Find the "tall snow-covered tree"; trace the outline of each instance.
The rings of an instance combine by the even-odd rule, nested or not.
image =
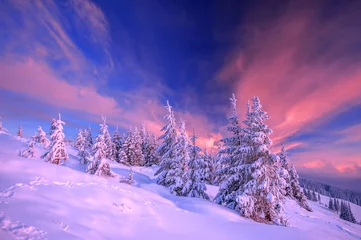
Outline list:
[[[304,188],[302,192],[302,190],[299,183],[299,177],[293,163],[291,163],[290,162],[288,171],[289,177],[289,185],[292,190],[292,194],[293,198],[297,200],[300,206],[308,211],[312,211],[312,209],[309,205],[307,201],[307,195],[304,193],[307,193],[306,189]]]
[[[233,93],[232,98],[230,98],[232,109],[231,115],[228,119],[229,124],[226,129],[231,135],[231,136],[223,138],[220,141],[221,147],[217,155],[218,161],[222,167],[216,173],[218,182],[223,182],[227,179],[233,179],[233,175],[238,175],[238,173],[234,172],[233,169],[241,164],[241,156],[237,150],[238,150],[241,144],[242,134],[243,136],[243,130],[240,124],[239,119],[237,112],[237,99]],[[220,189],[220,191],[216,198],[216,202],[220,204],[225,201],[225,197],[229,194],[227,189]],[[239,184],[235,178],[234,182],[229,184],[234,185],[232,188],[237,189]],[[228,206],[233,209],[236,204],[232,204]],[[235,199],[232,200],[235,201]]]
[[[93,155],[95,159],[100,160],[106,158],[107,158],[107,150],[108,146],[106,144],[105,139],[107,128],[106,123],[105,125],[105,120],[106,119],[102,118],[103,122],[100,125],[100,132],[96,138],[96,141],[92,148],[93,152]]]
[[[34,141],[35,141],[42,144],[46,149],[49,146],[50,142],[46,135],[46,134],[41,127],[42,126],[38,126],[37,130],[37,134],[34,137]]]
[[[22,152],[21,151],[19,155],[26,158],[34,158],[36,155],[36,151],[37,153],[35,146],[35,141],[30,141],[28,145],[28,148]]]
[[[201,149],[196,145],[196,141],[197,137],[194,133],[194,129],[191,138],[191,144],[189,156],[188,166],[188,170],[186,173],[186,181],[182,191],[182,195],[190,197],[194,197],[206,199],[210,199],[206,192],[207,189],[205,183],[205,174],[204,176],[205,163],[201,155],[200,156]]]
[[[334,197],[333,202],[334,212],[335,210],[338,214],[339,210],[339,207],[338,207],[336,199]]]
[[[105,146],[106,144],[106,148],[104,149],[106,156],[107,159],[114,160],[113,158],[114,156],[113,151],[112,140],[109,132],[108,127],[106,123],[106,117],[102,116],[102,122],[100,125],[101,129],[100,130],[102,135],[103,135]]]
[[[334,207],[332,198],[330,196],[329,201],[328,207],[330,209],[328,210],[335,211],[335,208]]]
[[[141,132],[137,129],[139,128],[135,128],[132,136],[132,142],[129,151],[132,153],[130,158],[131,164],[131,165],[140,166],[144,166],[143,144],[143,140],[141,134]]]
[[[160,157],[160,169],[154,174],[159,177],[157,177],[157,183],[161,185],[168,186],[174,185],[176,183],[176,179],[174,177],[176,171],[181,167],[179,163],[175,161],[176,157],[176,151],[175,146],[177,142],[176,124],[172,108],[167,100],[167,106],[165,107],[167,111],[167,115],[165,117],[167,124],[160,130],[164,132],[158,139],[162,141],[157,150]]]
[[[121,150],[123,142],[123,139],[117,127],[113,134],[112,139],[113,151],[114,159],[118,162],[120,162],[118,156],[119,158],[119,153]]]
[[[214,183],[214,179],[216,167],[215,159],[213,158],[212,154],[207,151],[207,149],[204,149],[203,160],[205,164],[204,173],[204,178],[207,184],[212,184]]]
[[[148,139],[147,145],[145,151],[145,157],[144,155],[145,161],[145,166],[150,166],[159,164],[160,157],[159,156],[157,150],[157,142],[154,134],[151,134]]]
[[[45,153],[42,157],[43,158],[48,162],[54,163],[59,165],[61,161],[62,160],[66,161],[68,159],[68,155],[66,149],[65,143],[64,142],[65,136],[63,132],[63,125],[66,123],[61,120],[61,116],[59,112],[59,116],[58,120],[53,121],[52,125],[51,144],[49,148],[49,151]]]
[[[273,131],[264,123],[270,117],[263,110],[258,97],[252,97],[252,107],[250,110],[250,103],[247,104],[247,111],[246,118],[244,122],[246,126],[243,130],[244,133],[242,137],[240,147],[235,149],[235,155],[240,157],[239,164],[233,167],[230,171],[236,173],[221,184],[219,193],[216,197],[216,201],[229,207],[240,211],[241,215],[260,222],[282,224],[286,224],[282,215],[284,199],[283,191],[278,174],[278,168],[277,163],[280,158],[269,149],[272,143],[269,136]]]
[[[291,182],[290,175],[289,171],[290,173],[289,159],[286,150],[284,146],[283,145],[281,151],[279,155],[280,161],[280,167],[279,172],[281,177],[284,179],[285,183],[285,192],[286,196],[288,196],[292,198],[294,197],[293,189],[290,183]],[[284,171],[285,169],[286,171],[286,172]]]
[[[22,125],[20,125],[17,133],[17,136],[21,138],[23,137],[23,132]]]
[[[76,144],[78,151],[77,157],[78,156],[81,164],[87,164],[92,160],[90,150],[87,145],[86,134],[83,133],[87,130],[81,131],[83,130],[79,130],[78,136],[76,140],[77,143]]]
[[[187,165],[189,160],[188,147],[189,143],[188,142],[188,135],[187,137],[185,122],[181,119],[180,121],[179,134],[177,137],[177,141],[175,145],[175,158],[172,163],[172,170],[168,172],[168,176],[173,179],[174,179],[174,184],[171,185],[170,188],[171,193],[177,195],[182,195],[182,190],[184,183],[185,179],[184,178],[185,171],[187,170]]]
[[[83,144],[85,143],[82,143],[86,140],[84,138],[84,133],[82,129],[79,129],[78,132],[77,136],[74,143],[74,147],[77,149],[79,149],[79,147]]]
[[[88,149],[92,149],[93,145],[92,131],[90,126],[89,125],[88,129],[84,129],[84,134],[86,138],[87,146]]]

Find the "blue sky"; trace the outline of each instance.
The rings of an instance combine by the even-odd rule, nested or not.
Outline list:
[[[361,19],[357,10],[361,7],[359,1],[280,1],[276,4],[265,1],[95,1],[88,0],[36,1],[4,1],[0,3],[0,71],[2,75],[0,85],[0,114],[6,127],[15,133],[19,124],[23,125],[25,134],[30,137],[40,124],[45,130],[60,111],[66,124],[65,132],[68,138],[73,138],[78,128],[90,125],[96,134],[101,115],[106,115],[112,130],[117,125],[124,129],[146,123],[150,131],[157,133],[163,124],[164,104],[169,99],[178,119],[183,117],[189,129],[194,126],[200,137],[200,144],[204,147],[212,148],[221,136],[225,136],[226,117],[229,113],[229,98],[234,92],[238,99],[239,115],[243,117],[246,100],[258,94],[265,109],[271,117],[268,123],[275,132],[272,136],[275,152],[285,143],[301,175],[321,181],[329,181],[344,187],[361,190],[357,183],[361,180],[361,63],[361,34],[358,30]]]

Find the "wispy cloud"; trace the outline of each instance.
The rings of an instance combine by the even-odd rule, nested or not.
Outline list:
[[[237,86],[237,93],[241,103],[255,95],[259,96],[265,108],[271,116],[269,123],[275,132],[273,138],[276,143],[280,143],[293,134],[309,130],[350,106],[360,104],[361,74],[361,59],[350,52],[351,47],[361,40],[361,35],[352,30],[357,24],[355,11],[351,11],[355,6],[351,5],[326,20],[322,21],[319,5],[297,7],[291,4],[282,16],[266,21],[251,21],[247,23],[245,35],[248,36],[245,49],[233,54],[233,59],[218,75],[225,80],[237,77],[239,80]]]

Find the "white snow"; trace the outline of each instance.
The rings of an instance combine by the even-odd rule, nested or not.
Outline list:
[[[330,212],[325,206],[310,201],[313,212],[308,212],[300,207],[293,201],[287,200],[285,207],[285,215],[292,226],[286,227],[262,224],[240,217],[238,213],[216,204],[211,201],[195,198],[178,197],[171,194],[167,188],[156,184],[156,179],[153,175],[157,167],[147,168],[133,167],[135,186],[119,182],[120,176],[113,178],[106,178],[85,174],[85,165],[80,164],[76,157],[77,151],[68,146],[69,160],[61,166],[45,162],[37,157],[30,159],[17,156],[19,149],[26,149],[26,143],[6,134],[0,134],[0,239],[64,239],[68,240],[77,239],[203,239],[211,240],[252,239],[361,239],[361,226],[341,220],[336,214]],[[112,161],[111,166],[112,170],[119,175],[128,176],[129,168]],[[361,221],[361,207],[351,204],[356,220]],[[218,187],[207,185],[207,193],[212,200],[216,194]],[[328,202],[328,198],[322,196],[323,203]]]

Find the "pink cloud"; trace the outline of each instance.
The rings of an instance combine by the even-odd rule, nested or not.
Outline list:
[[[258,22],[249,24],[248,29],[249,41],[241,52],[237,52],[232,61],[224,67],[218,76],[226,80],[234,76],[239,78],[236,93],[240,103],[244,103],[254,95],[259,96],[264,107],[271,117],[268,123],[274,131],[272,138],[275,144],[280,144],[288,137],[296,133],[309,130],[350,106],[360,104],[361,74],[361,61],[349,61],[340,54],[351,44],[357,40],[361,42],[361,37],[349,29],[355,14],[348,14],[346,10],[343,15],[337,15],[330,21],[321,23],[317,21],[317,7],[313,10],[300,8],[296,10],[291,6],[285,14],[273,21],[265,23]],[[331,46],[327,52],[319,53],[323,42],[332,39]],[[240,112],[244,112],[244,105],[242,105]]]
[[[339,143],[352,143],[361,142],[361,124],[357,124],[352,126],[337,132],[338,136],[339,134],[339,140],[336,142]]]
[[[103,96],[97,93],[93,87],[84,87],[72,85],[60,78],[44,63],[34,61],[32,58],[29,58],[23,62],[12,62],[0,61],[0,70],[2,73],[2,80],[0,84],[0,88],[7,90],[28,95],[49,104],[60,107],[64,107],[73,110],[83,111],[94,114],[113,115],[121,112],[121,110],[114,99],[109,97]]]

